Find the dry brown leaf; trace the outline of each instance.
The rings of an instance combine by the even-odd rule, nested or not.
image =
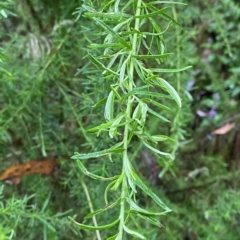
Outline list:
[[[2,172],[0,174],[0,181],[5,181],[6,183],[13,184],[19,184],[21,181],[21,177],[26,175],[37,174],[45,175],[49,175],[58,167],[58,163],[56,160],[46,159],[47,160],[36,161],[34,160],[19,164],[15,164],[9,167]]]
[[[220,128],[219,128],[215,130],[210,134],[214,135],[223,135],[230,131],[235,125],[234,123],[228,123],[226,124]]]

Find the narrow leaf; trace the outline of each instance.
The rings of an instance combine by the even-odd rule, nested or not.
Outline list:
[[[155,4],[165,4],[163,3],[170,4],[175,4],[184,5],[188,5],[185,3],[178,2],[168,1],[153,1],[151,2],[146,4],[146,6],[151,6]]]
[[[117,240],[118,238],[118,234],[115,235],[108,238],[106,239],[109,240]]]
[[[119,177],[117,176],[116,176],[109,178],[105,178],[101,176],[99,176],[88,171],[84,166],[80,160],[77,160],[77,163],[79,168],[82,172],[84,174],[96,180],[100,180],[105,181],[113,180],[117,178]]]
[[[132,230],[127,227],[125,226],[127,225],[123,225],[123,228],[125,231],[126,232],[129,234],[141,239],[146,239],[144,236],[137,232]]]
[[[71,217],[67,217],[78,226],[83,229],[88,230],[102,230],[111,228],[116,225],[119,221],[119,219],[118,219],[115,221],[109,224],[101,226],[96,226],[98,227],[87,225],[81,224],[77,222],[73,219]]]
[[[160,59],[168,57],[173,54],[171,53],[164,53],[166,54],[152,55],[132,55],[132,57],[139,59]]]
[[[160,78],[157,76],[152,76],[148,78],[147,77],[146,82],[148,82],[150,84],[158,86],[168,92],[170,95],[176,102],[179,106],[180,108],[181,106],[181,100],[178,94],[174,88],[165,80],[161,78]]]
[[[128,97],[136,94],[142,90],[151,87],[147,85],[145,85],[141,87],[137,87],[130,91],[126,94],[125,93],[122,97],[122,100],[129,98]]]
[[[162,109],[169,110],[170,110],[170,108],[162,104],[158,103],[159,102],[152,100],[154,99],[146,98],[142,98],[141,101],[145,102],[149,102],[158,107]]]
[[[107,97],[106,97],[102,99],[91,107],[95,108],[98,107],[106,103],[107,99]]]
[[[166,122],[170,122],[170,121],[156,112],[149,108],[148,107],[148,112],[153,115]]]
[[[122,126],[122,124],[120,124],[122,120],[125,116],[123,113],[121,114],[117,117],[116,117],[111,126],[109,130],[109,136],[112,138],[118,134],[117,130],[119,126]]]
[[[167,212],[169,212],[172,210],[170,209],[161,201],[159,197],[148,188],[138,176],[134,171],[132,174],[132,175],[134,179],[136,182],[137,186],[141,189],[155,201],[157,205],[158,204],[161,207]]]
[[[156,218],[149,216],[143,215],[139,213],[136,215],[138,216],[151,224],[152,224],[158,227],[163,227],[163,226]]]
[[[124,151],[124,148],[110,148],[108,149],[96,152],[89,153],[85,154],[77,154],[71,157],[71,159],[78,160],[78,159],[82,160],[85,159],[96,158],[107,155],[116,153],[120,153]]]
[[[12,74],[8,71],[5,69],[1,67],[0,68],[0,72],[4,73],[10,77],[12,77]]]
[[[162,212],[151,212],[147,211],[144,209],[138,206],[133,200],[129,199],[127,199],[128,202],[130,206],[131,212],[134,212],[149,216],[156,216],[163,215],[166,213]]]
[[[112,208],[119,204],[121,200],[121,198],[118,198],[115,202],[111,204],[106,206],[106,207],[99,209],[93,212],[88,214],[88,215],[83,218],[85,219],[89,219],[93,217],[95,215],[99,214]]]
[[[176,69],[165,69],[157,68],[153,68],[149,69],[153,72],[166,73],[175,73],[184,71],[188,69],[192,68],[192,66],[187,66],[187,67]]]
[[[173,157],[170,153],[162,152],[157,149],[153,147],[144,140],[142,139],[144,145],[151,150],[156,153],[160,155],[168,157],[172,160],[173,160]]]
[[[102,21],[94,17],[93,18],[95,22],[106,30],[118,39],[118,43],[119,42],[123,45],[129,49],[131,49],[131,46],[121,37],[115,32],[114,32],[112,28],[111,28]]]
[[[163,8],[157,11],[152,12],[147,14],[143,14],[139,16],[135,16],[135,18],[144,18],[144,19],[148,17],[152,17],[158,15],[162,13],[171,7],[166,7],[164,8]]]
[[[163,141],[169,140],[173,142],[175,142],[175,140],[167,136],[163,135],[155,135],[151,136],[151,137],[158,142]]]
[[[108,96],[107,101],[105,106],[105,110],[104,114],[105,118],[107,121],[111,121],[113,119],[114,105],[114,98],[115,94],[114,96],[113,91],[111,91]]]
[[[98,60],[89,53],[88,55],[92,62],[97,66],[117,76],[118,76],[118,73],[117,73],[113,71],[109,68],[106,67]]]

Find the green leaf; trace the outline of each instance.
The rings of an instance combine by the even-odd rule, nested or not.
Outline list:
[[[148,112],[153,115],[166,122],[170,122],[170,121],[161,115],[149,108],[148,107]]]
[[[122,49],[122,44],[118,43],[105,43],[101,44],[91,43],[89,46],[89,48],[93,49],[97,49],[101,48],[105,49],[107,48]]]
[[[165,69],[157,68],[153,68],[149,69],[153,72],[166,73],[175,73],[184,71],[188,69],[192,68],[192,66],[187,66],[187,67],[176,69]]]
[[[98,58],[96,58],[89,53],[88,55],[92,62],[97,66],[107,71],[108,72],[109,72],[117,76],[118,76],[118,73],[117,73],[113,71],[109,68],[105,67],[99,60],[96,59]]]
[[[116,180],[114,180],[108,184],[106,188],[105,187],[104,196],[104,200],[106,205],[108,205],[108,194],[109,188],[110,190],[115,183],[116,183],[119,178],[121,178],[121,175],[119,176],[118,177]]]
[[[114,96],[113,91],[111,91],[108,96],[107,101],[105,106],[105,110],[104,114],[105,118],[107,121],[111,121],[113,118],[114,107],[114,103],[115,95]]]
[[[167,157],[172,160],[174,159],[172,155],[169,153],[164,152],[160,151],[157,149],[153,147],[149,144],[143,139],[142,140],[144,145],[151,150],[156,153],[163,156]]]
[[[143,14],[138,16],[133,16],[136,18],[143,18],[144,19],[149,17],[158,16],[158,15],[163,13],[165,11],[171,7],[166,7],[164,8],[163,8],[157,11],[152,12],[147,14]]]
[[[118,176],[111,177],[109,178],[105,178],[101,176],[99,176],[88,171],[84,166],[81,161],[82,160],[77,160],[77,163],[79,168],[82,172],[84,174],[96,180],[100,180],[105,181],[113,180],[118,178]]]
[[[126,226],[124,223],[123,227],[124,231],[128,233],[129,234],[141,239],[146,239],[144,236],[137,232],[132,230],[127,227]]]
[[[158,86],[168,92],[173,99],[175,100],[179,107],[181,107],[182,106],[180,97],[179,96],[175,89],[165,80],[161,78],[160,78],[157,76],[152,76],[148,78],[147,77],[146,82],[147,82],[152,85],[154,85]]]
[[[120,124],[122,120],[125,116],[125,115],[126,114],[122,113],[120,114],[119,115],[119,116],[115,118],[111,126],[110,127],[109,132],[109,136],[112,138],[118,134],[117,129],[119,126],[122,126],[122,124]]]
[[[111,29],[113,28],[111,28],[102,21],[94,17],[93,18],[93,19],[96,23],[102,27],[108,32],[112,34],[118,41],[116,41],[121,43],[121,44],[129,49],[131,49],[131,46],[121,37],[115,32]]]
[[[0,68],[0,72],[1,72],[9,76],[10,77],[14,76],[10,73],[10,72],[5,69],[1,67]]]
[[[165,13],[161,13],[161,16],[169,21],[171,21],[177,25],[181,27],[180,23],[178,22],[173,18],[169,15]]]
[[[88,230],[102,230],[111,228],[116,225],[119,221],[119,219],[118,219],[115,221],[109,224],[101,226],[96,226],[98,227],[87,225],[81,224],[77,222],[73,219],[71,217],[67,217],[78,226],[83,229]]]
[[[117,240],[118,238],[118,234],[115,235],[108,238],[106,239],[109,240]]]
[[[136,121],[137,121],[140,126],[140,120],[139,119],[141,114],[140,103],[139,103],[134,110],[133,115],[132,113],[132,118]]]
[[[141,113],[140,126],[143,127],[145,126],[146,119],[147,117],[147,113],[149,109],[148,105],[145,103],[141,101],[140,102],[140,107]]]
[[[149,98],[142,98],[141,101],[145,102],[149,102],[158,107],[162,109],[168,110],[172,110],[170,108],[162,104],[161,104],[154,100]]]
[[[45,201],[40,211],[40,213],[44,213],[46,209],[47,205],[48,206],[51,196],[51,191],[48,195],[48,196]]]
[[[87,132],[98,132],[98,136],[101,131],[107,131],[110,126],[111,126],[114,121],[113,119],[112,121],[105,123],[101,124],[97,126],[87,130]]]
[[[160,59],[168,57],[173,54],[171,53],[164,53],[166,54],[152,55],[132,55],[132,57],[139,59]]]
[[[138,216],[151,224],[152,224],[158,227],[163,227],[163,226],[156,218],[149,216],[148,216],[138,213],[137,216]]]
[[[115,202],[111,204],[106,206],[103,208],[97,210],[93,212],[88,214],[88,215],[84,217],[84,219],[88,219],[93,217],[95,215],[99,214],[112,208],[119,204],[121,202],[121,198],[118,198]]]
[[[2,10],[1,8],[0,13],[4,18],[7,18],[8,16],[5,10],[3,8]]]
[[[145,85],[141,87],[137,87],[130,91],[126,94],[125,93],[122,97],[122,100],[129,98],[128,97],[136,94],[142,90],[151,87],[147,85]]]
[[[123,52],[122,48],[121,50],[117,52],[117,53],[112,56],[113,55],[109,56],[108,57],[108,61],[109,59],[107,67],[109,69],[111,69],[113,64],[114,64],[118,57],[120,57],[120,66],[124,58]],[[105,58],[107,53],[108,48],[105,48],[104,52],[105,56],[104,55],[103,58],[104,60],[104,56]],[[103,71],[103,73],[104,75],[106,71]]]
[[[48,227],[50,231],[51,229],[52,232],[56,232],[56,228],[53,226],[51,226],[53,225],[49,223],[51,222],[41,217],[40,216],[42,215],[38,216],[40,215],[35,215],[35,219],[36,217],[41,223],[42,221],[43,225]]]
[[[130,15],[125,13],[119,12],[92,12],[92,11],[85,14],[85,15],[93,18],[95,17],[99,18],[103,18],[104,20],[108,19],[110,22],[110,19],[113,20],[121,21],[119,20],[123,18],[129,18],[133,16]]]
[[[116,88],[112,86],[111,87],[111,88],[115,95],[118,99],[119,100],[121,100],[121,96],[119,94],[117,90],[117,86]]]
[[[123,180],[124,174],[122,173],[118,178],[111,189],[112,190],[116,191],[121,184]]]
[[[135,182],[133,180],[132,175],[133,169],[131,164],[128,158],[127,154],[125,154],[123,158],[123,160],[124,172],[128,183],[132,191],[132,192],[136,193],[137,191],[135,186]],[[123,177],[123,181],[125,180]]]
[[[95,108],[98,107],[106,103],[107,99],[107,97],[106,97],[102,99],[91,107]]]
[[[123,63],[121,66],[119,76],[119,80],[121,88],[124,89],[123,85],[124,87],[124,81],[126,77],[125,70],[126,72],[126,67],[129,60],[129,58],[127,58]]]
[[[139,91],[135,94],[137,95],[152,96],[150,97],[164,98],[173,99],[172,97],[167,95],[156,92],[148,91]]]
[[[110,148],[108,149],[96,152],[89,153],[85,154],[77,154],[71,157],[71,159],[78,160],[78,159],[82,160],[85,159],[96,158],[111,154],[118,153],[120,153],[124,151],[124,148]]]
[[[157,204],[161,207],[167,212],[169,212],[172,210],[166,206],[155,193],[152,192],[143,182],[138,176],[135,171],[134,173],[133,171],[132,176],[136,182],[137,186],[141,189],[157,203],[155,204]]]
[[[147,86],[145,84],[145,86],[137,88],[135,88],[131,91],[128,93],[122,96],[122,100],[123,100],[129,97],[129,96],[136,95],[142,95],[154,97],[161,98],[165,98],[172,99],[172,97],[168,95],[162,94],[157,92],[149,91],[142,91],[141,88],[143,89],[145,88],[149,88],[150,86],[151,85]]]
[[[137,121],[133,121],[131,125],[131,132],[130,130],[128,141],[128,143],[129,145],[132,138],[136,133],[136,130],[138,126],[138,122]]]
[[[167,136],[163,135],[154,135],[152,136],[151,136],[154,140],[158,142],[163,141],[169,140],[173,142],[175,142],[175,140]]]
[[[143,215],[150,216],[156,216],[163,215],[166,213],[164,212],[150,212],[138,206],[133,200],[129,199],[127,199],[128,204],[129,202],[130,207],[130,211],[133,213],[139,213]]]
[[[153,1],[151,2],[146,4],[146,6],[151,6],[155,4],[176,4],[183,5],[187,5],[187,4],[179,2],[167,1]]]

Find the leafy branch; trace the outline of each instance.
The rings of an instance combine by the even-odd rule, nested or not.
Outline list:
[[[160,114],[162,109],[172,111],[169,107],[159,102],[162,98],[175,101],[179,108],[181,107],[181,99],[175,89],[164,79],[157,74],[164,72],[180,72],[190,67],[184,67],[177,69],[159,69],[159,65],[164,60],[169,58],[172,54],[165,51],[166,47],[163,37],[164,32],[173,24],[181,25],[168,14],[169,7],[158,8],[164,3],[160,1],[145,2],[141,0],[124,2],[119,0],[117,1],[104,1],[98,6],[94,6],[92,0],[77,10],[94,23],[99,35],[104,36],[104,40],[101,44],[92,42],[89,46],[88,56],[94,66],[102,71],[102,75],[109,84],[110,90],[108,96],[96,103],[95,108],[105,104],[104,115],[106,122],[90,129],[89,132],[94,132],[98,135],[104,132],[108,132],[110,138],[119,139],[115,145],[101,151],[84,154],[75,153],[72,159],[77,160],[79,167],[83,173],[97,180],[107,180],[111,181],[106,188],[104,196],[106,207],[89,214],[86,219],[116,206],[120,206],[119,216],[116,220],[109,224],[101,226],[91,226],[75,222],[80,227],[87,230],[103,230],[118,225],[118,233],[108,239],[123,240],[124,232],[142,239],[146,239],[143,235],[129,228],[127,224],[131,216],[137,216],[154,225],[161,226],[157,217],[171,211],[152,190],[148,188],[138,175],[134,167],[134,160],[129,157],[131,141],[134,135],[147,148],[156,153],[166,163],[173,160],[173,155],[158,148],[158,142],[170,139],[166,136],[160,135],[151,135],[145,128],[147,118],[151,115],[157,118],[165,124],[171,121]],[[122,172],[114,177],[108,178],[91,173],[84,167],[82,160],[107,156],[111,157],[114,153],[122,158]],[[138,206],[136,198],[137,189],[141,189],[146,194],[164,211],[153,213]],[[110,190],[115,191],[121,187],[121,194],[112,204],[108,206],[108,194]],[[148,59],[154,63],[152,69],[144,65],[144,59]],[[168,23],[166,28],[163,32],[158,23],[160,20]]]

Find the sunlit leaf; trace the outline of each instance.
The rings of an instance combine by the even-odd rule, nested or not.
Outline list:
[[[172,53],[164,53],[166,54],[152,55],[132,55],[132,57],[139,59],[160,59],[168,57],[172,55]]]
[[[113,119],[114,105],[114,98],[115,94],[114,96],[113,91],[111,91],[108,96],[107,101],[105,106],[105,110],[104,114],[105,118],[107,121],[111,121]]]
[[[184,71],[188,69],[192,68],[192,66],[187,66],[187,67],[176,69],[165,69],[157,68],[153,68],[149,69],[153,72],[166,73],[175,73]]]
[[[78,159],[82,160],[85,159],[96,158],[111,154],[118,153],[120,153],[124,151],[124,148],[110,148],[108,149],[96,152],[93,152],[85,154],[77,154],[72,156],[71,159],[78,160]]]

